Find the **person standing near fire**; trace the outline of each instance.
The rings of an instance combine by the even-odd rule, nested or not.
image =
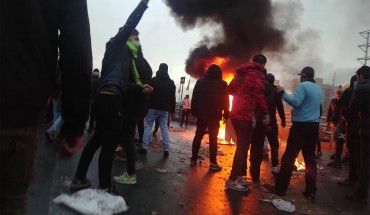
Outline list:
[[[281,95],[276,92],[276,86],[274,85],[275,77],[273,74],[269,73],[266,76],[267,85],[266,83],[266,91],[271,91],[271,99],[267,99],[268,107],[269,107],[270,123],[267,127],[266,131],[266,135],[271,149],[271,161],[272,167],[271,174],[277,174],[279,169],[278,168],[279,161],[278,156],[279,143],[278,136],[278,128],[276,116],[276,111],[278,112],[281,122],[281,126],[284,128],[286,125],[284,108]]]
[[[353,194],[347,194],[345,199],[352,201],[359,202],[366,205],[368,199],[368,195],[370,179],[370,66],[363,66],[355,73],[357,74],[358,86],[355,88],[351,102],[349,108],[355,110],[359,114],[360,118],[360,155],[361,163],[359,172],[360,172],[359,184],[356,190]]]
[[[213,64],[209,66],[205,76],[197,81],[194,88],[192,98],[192,113],[197,119],[197,126],[192,145],[191,167],[196,165],[201,142],[208,127],[209,136],[210,162],[209,170],[214,171],[221,171],[222,167],[217,162],[217,141],[218,131],[220,127],[220,121],[222,118],[226,121],[229,117],[229,100],[227,92],[227,83],[222,80],[222,69],[217,65]]]
[[[191,111],[191,102],[189,98],[189,95],[186,95],[184,99],[183,98],[182,107],[183,107],[182,112],[181,121],[179,126],[182,127],[184,122],[184,118],[185,120],[185,128],[186,126],[187,128],[189,115]]]
[[[268,108],[265,97],[265,89],[264,82],[265,78],[264,71],[267,60],[265,56],[261,54],[253,56],[252,62],[247,63],[238,67],[234,78],[230,83],[228,90],[229,94],[233,96],[232,108],[230,116],[232,125],[235,131],[237,138],[236,145],[236,149],[233,160],[231,173],[225,185],[226,188],[242,192],[246,192],[250,190],[246,186],[252,185],[243,178],[246,172],[247,164],[247,156],[256,124],[257,119],[264,125],[268,125],[270,121],[268,112]],[[260,149],[263,150],[263,145]]]
[[[315,198],[317,189],[316,182],[317,170],[315,152],[316,143],[319,133],[320,107],[323,96],[322,89],[314,82],[314,69],[310,67],[304,67],[299,75],[301,83],[298,84],[293,95],[290,95],[284,91],[284,88],[280,86],[277,87],[277,92],[281,94],[284,101],[293,107],[291,119],[292,123],[289,134],[286,149],[281,160],[281,168],[275,179],[275,185],[268,184],[264,184],[264,187],[273,193],[280,196],[284,196],[289,185],[296,157],[302,149],[303,158],[306,166],[305,170],[306,188],[302,195],[312,200]]]
[[[340,169],[341,167],[341,159],[343,150],[343,146],[345,142],[345,125],[342,119],[341,107],[338,107],[337,102],[341,97],[343,92],[341,88],[336,89],[336,97],[332,99],[331,100],[328,109],[326,118],[326,122],[327,130],[331,130],[331,124],[335,125],[334,126],[334,130],[333,137],[336,145],[336,149],[335,153],[330,157],[334,159],[335,160],[327,165],[327,166],[336,168]]]

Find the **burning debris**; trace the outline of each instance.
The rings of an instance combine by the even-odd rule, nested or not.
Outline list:
[[[201,25],[205,26],[210,25],[215,26],[212,36],[205,36],[191,52],[186,62],[186,72],[194,78],[201,78],[205,73],[207,67],[212,63],[216,61],[217,64],[223,64],[223,70],[234,71],[237,66],[249,60],[255,54],[264,51],[271,51],[273,52],[281,50],[285,45],[284,32],[275,27],[272,12],[273,7],[270,0],[201,0],[193,1],[165,0],[166,4],[170,7],[172,13],[183,29],[189,29]]]

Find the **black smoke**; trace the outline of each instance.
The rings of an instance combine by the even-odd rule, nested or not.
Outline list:
[[[200,26],[206,26],[209,24],[216,27],[214,31],[209,33],[206,37],[202,39],[190,53],[186,63],[186,72],[194,78],[198,78],[203,76],[207,65],[216,57],[228,57],[227,68],[234,68],[239,64],[247,62],[255,54],[267,51],[272,52],[279,51],[285,45],[284,32],[274,27],[272,12],[272,5],[270,0],[164,0],[166,4],[170,7],[172,13],[183,29],[191,29]]]

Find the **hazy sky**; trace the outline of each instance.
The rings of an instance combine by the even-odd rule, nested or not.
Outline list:
[[[275,75],[277,79],[281,79],[281,85],[289,85],[304,66],[311,66],[315,68],[317,77],[324,78],[324,83],[332,84],[334,75],[336,74],[335,85],[345,84],[362,64],[356,59],[364,56],[364,52],[357,47],[367,41],[358,33],[370,29],[370,15],[369,17],[370,0],[273,0],[273,17],[276,28],[285,31],[285,37],[288,43],[284,50],[276,53],[264,53],[268,58],[267,70]],[[186,76],[186,81],[190,78],[185,72],[185,62],[191,49],[205,36],[217,34],[218,29],[211,25],[198,25],[192,29],[182,29],[171,14],[169,9],[162,0],[151,0],[145,13],[137,28],[139,32],[144,55],[150,64],[155,74],[160,63],[164,62],[169,65],[169,74],[178,86],[181,76]],[[88,4],[91,30],[94,68],[100,68],[105,49],[105,44],[117,31],[119,27],[123,26],[129,15],[139,2],[138,0],[89,0]],[[191,89],[195,83],[195,79],[191,79]]]

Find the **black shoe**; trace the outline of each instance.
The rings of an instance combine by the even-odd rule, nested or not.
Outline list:
[[[341,180],[343,181],[338,181],[337,183],[342,186],[350,187],[356,185],[357,183],[357,181],[355,180],[351,180],[347,178],[348,179]]]
[[[314,200],[316,196],[316,193],[312,193],[308,192],[304,191],[306,192],[303,192],[303,196],[311,200]]]
[[[326,166],[332,167],[337,169],[341,169],[341,162],[337,161],[334,161],[330,163]]]
[[[69,190],[76,191],[88,188],[91,186],[91,181],[87,179],[79,180],[76,178],[74,178],[71,183],[69,188],[71,189]]]
[[[268,184],[264,184],[263,187],[270,191],[270,192],[279,196],[285,196],[286,194],[285,192],[276,190],[274,185]]]
[[[364,198],[355,193],[351,194],[346,194],[345,197],[347,200],[360,203],[365,204],[367,204],[367,198]]]
[[[319,150],[316,154],[316,158],[319,159],[322,157],[322,152],[319,152]]]
[[[330,158],[330,159],[335,160],[336,158],[336,154],[335,153],[331,155]]]
[[[168,158],[169,156],[169,151],[164,151],[163,156],[164,158]]]
[[[191,160],[190,165],[193,166],[191,167],[196,166],[197,162],[196,160]]]
[[[144,155],[148,154],[147,153],[147,149],[140,148],[139,147],[138,152]]]

